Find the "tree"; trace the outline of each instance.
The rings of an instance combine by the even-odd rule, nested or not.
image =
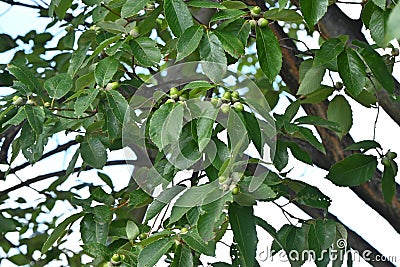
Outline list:
[[[40,16],[54,18],[48,27],[64,27],[66,32],[53,49],[45,45],[55,38],[52,34],[32,32],[14,39],[6,34],[1,34],[0,53],[17,47],[17,40],[24,43],[33,42],[32,53],[16,52],[11,63],[0,67],[0,85],[13,88],[13,92],[2,98],[0,162],[9,166],[0,179],[18,179],[19,172],[68,150],[70,161],[67,168],[30,177],[0,192],[3,208],[0,218],[1,246],[6,256],[1,259],[21,265],[43,266],[64,257],[70,266],[81,266],[82,255],[90,255],[95,266],[154,266],[164,254],[171,266],[198,266],[200,255],[215,255],[215,246],[230,228],[235,242],[229,244],[233,266],[256,266],[257,225],[274,237],[272,248],[276,251],[283,250],[289,255],[291,266],[301,266],[308,257],[299,257],[311,251],[323,258],[314,257],[317,266],[328,266],[330,254],[343,253],[350,249],[371,252],[367,260],[374,266],[395,266],[388,261],[374,261],[379,252],[329,212],[330,198],[315,187],[291,178],[286,166],[290,155],[303,162],[329,171],[326,178],[336,185],[348,187],[400,232],[400,195],[395,180],[397,174],[396,153],[380,145],[376,140],[353,141],[349,131],[353,124],[350,98],[367,108],[383,109],[396,123],[400,123],[398,98],[400,85],[391,75],[398,54],[398,49],[400,5],[384,0],[363,1],[361,19],[351,20],[330,0],[276,1],[185,1],[179,0],[149,1],[145,0],[109,1],[87,0],[77,3],[71,0],[27,4],[14,1],[0,1],[38,10]],[[292,218],[298,221],[275,230],[265,219],[255,216],[253,208],[257,202],[272,202],[283,197],[308,213],[313,219]],[[115,191],[115,178],[107,176],[99,170],[112,166],[131,165],[132,178],[128,187]],[[81,182],[66,190],[61,187],[73,174],[97,169],[104,186]],[[36,205],[25,203],[24,196],[14,200],[10,193],[26,187],[44,196]],[[298,31],[319,32],[321,41],[320,49],[308,49],[305,42],[297,38]],[[52,214],[60,201],[69,203],[75,211],[69,217],[59,220]],[[81,234],[82,250],[74,252],[63,244],[72,231]],[[283,94],[291,101],[283,115],[271,112]],[[50,139],[65,133],[69,140],[50,150],[44,150]],[[124,150],[126,155],[117,161],[108,158],[109,153]],[[370,31],[374,44],[369,44],[361,31],[363,25]],[[14,244],[6,233],[20,232],[19,244]],[[32,184],[51,179],[44,190],[35,189]],[[90,196],[84,199],[77,189],[88,188]],[[24,251],[8,257],[11,247]],[[343,257],[337,257],[333,266],[342,266]],[[249,146],[254,146],[257,156],[247,154]],[[190,170],[190,177],[183,177],[181,170]],[[50,221],[39,218],[44,214],[50,215]],[[307,116],[296,116],[303,109]],[[22,204],[12,209],[11,202]],[[222,262],[213,266],[229,266]],[[340,79],[331,78],[335,72]],[[331,77],[327,83],[323,76]],[[26,162],[17,161],[23,156]]]

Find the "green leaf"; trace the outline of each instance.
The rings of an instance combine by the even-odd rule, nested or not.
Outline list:
[[[250,138],[260,155],[263,155],[263,135],[261,134],[261,130],[257,119],[254,113],[250,113],[245,111],[242,112],[243,116],[245,125]]]
[[[317,116],[305,116],[297,118],[294,122],[296,124],[301,125],[305,124],[323,127],[336,131],[338,131],[340,130],[340,126],[338,123],[327,120]]]
[[[309,29],[313,29],[314,25],[322,18],[327,11],[327,9],[329,2],[328,0],[300,0],[300,8],[304,18],[307,24]]]
[[[177,44],[177,56],[176,60],[179,61],[186,57],[195,51],[199,45],[200,42],[202,38],[204,32],[204,28],[198,25],[196,25],[186,29],[179,38]]]
[[[377,142],[373,140],[362,140],[364,141],[357,142],[345,148],[345,150],[363,150],[362,152],[364,153],[369,150],[371,149],[378,148],[382,149],[381,145]]]
[[[96,65],[95,72],[95,79],[97,84],[101,87],[102,87],[106,86],[108,82],[112,79],[115,73],[117,72],[119,64],[119,61],[113,58],[109,57],[108,57],[104,59],[103,59]]]
[[[147,2],[147,0],[127,0],[123,5],[121,11],[121,16],[122,18],[126,18],[131,17],[135,15],[141,10],[144,8]]]
[[[67,168],[65,172],[65,175],[61,178],[59,179],[65,179],[69,177],[69,175],[73,173],[75,165],[78,159],[80,153],[79,149],[77,149],[72,157],[71,161],[69,163]]]
[[[184,242],[192,249],[200,253],[204,254],[208,256],[215,256],[215,252],[216,244],[214,241],[204,242],[195,228],[189,230],[189,232],[181,236]]]
[[[162,132],[164,125],[164,123],[169,115],[173,108],[173,104],[171,103],[166,103],[168,104],[163,104],[159,109],[155,111],[150,120],[149,130],[150,138],[155,145],[160,149],[158,150],[162,150],[163,147]]]
[[[388,1],[384,0],[372,0],[373,3],[383,10],[387,9],[386,8],[386,2]]]
[[[186,2],[187,5],[192,7],[207,8],[224,9],[226,9],[227,8],[219,3],[215,2],[214,2],[210,0],[192,0],[188,2]]]
[[[100,89],[92,89],[94,88],[90,89],[84,90],[84,94],[79,95],[75,102],[74,107],[75,113],[77,116],[81,116],[89,107],[95,99],[100,91],[98,90]]]
[[[147,222],[151,219],[155,217],[168,203],[170,203],[173,198],[177,196],[180,192],[184,190],[186,188],[179,186],[173,186],[175,187],[168,188],[161,192],[159,196],[151,203],[146,212],[146,216],[145,221]]]
[[[275,153],[273,161],[274,165],[277,169],[277,170],[282,171],[282,170],[288,163],[289,155],[288,157],[287,147],[284,141],[277,140],[276,144]]]
[[[217,82],[221,80],[226,71],[227,59],[221,42],[215,34],[211,32],[206,32],[202,39],[200,43],[200,60],[206,61],[202,65],[204,70],[206,74],[213,82]]]
[[[132,50],[132,52],[134,56],[136,61],[141,65],[145,67],[150,67],[160,62],[161,58],[161,53],[157,46],[156,42],[153,40],[147,37],[142,37],[134,39],[130,42]]]
[[[52,246],[64,233],[64,232],[69,225],[73,223],[81,217],[84,216],[84,213],[80,213],[72,215],[71,216],[67,218],[55,228],[46,241],[43,245],[43,246],[40,253],[45,254]]]
[[[270,9],[264,12],[264,17],[269,20],[273,20],[289,22],[302,22],[303,20],[302,16],[294,10],[288,9],[281,9],[273,8],[275,9]]]
[[[10,50],[18,45],[16,43],[8,34],[0,34],[0,53],[2,53],[6,51]]]
[[[122,25],[117,21],[101,21],[97,23],[97,25],[106,31],[113,34],[121,34],[121,33],[125,34],[127,33],[126,30],[123,25]]]
[[[106,164],[107,160],[107,154],[106,149],[99,139],[97,138],[87,138],[89,139],[81,143],[80,150],[83,161],[94,168],[101,169]]]
[[[136,239],[136,238],[140,233],[140,231],[138,227],[134,221],[128,220],[126,226],[126,232],[128,239],[132,241]]]
[[[238,37],[233,34],[229,32],[215,30],[214,32],[220,41],[225,51],[235,58],[239,58],[241,56],[245,54],[244,48],[242,43],[238,38]]]
[[[358,154],[354,154],[338,162],[332,166],[326,178],[330,180],[335,184],[339,186],[356,186],[368,181],[372,178],[376,170],[377,164],[377,160],[375,156]]]
[[[182,245],[178,247],[178,248],[175,252],[173,261],[170,266],[173,267],[193,267],[193,258],[191,250],[188,246],[184,245]]]
[[[306,140],[313,146],[323,153],[325,154],[326,152],[325,148],[322,143],[318,140],[310,129],[302,127],[298,127],[299,131],[301,136]]]
[[[71,77],[69,74],[65,73],[63,74],[59,74],[49,79],[44,83],[44,87],[48,93],[50,97],[57,99],[59,99],[64,96],[71,90],[73,86],[73,82]]]
[[[394,39],[396,39],[400,38],[400,32],[398,28],[398,25],[400,25],[400,4],[398,3],[393,9],[389,15],[386,25],[386,31],[385,40],[388,42]]]
[[[158,148],[160,149],[164,149],[167,145],[171,144],[173,145],[177,143],[182,131],[183,122],[184,118],[184,106],[178,103],[174,105],[173,104],[173,108],[168,115],[165,120],[162,124],[161,137],[161,147]],[[153,125],[155,124],[150,124]]]
[[[395,195],[396,191],[396,183],[395,178],[397,174],[398,170],[398,167],[396,162],[390,159],[390,166],[384,166],[384,169],[382,177],[382,190],[384,198],[387,203],[391,204]]]
[[[25,105],[24,108],[24,112],[25,110],[26,117],[30,125],[37,135],[41,134],[43,130],[43,123],[45,119],[45,113],[42,107],[35,106],[29,105]]]
[[[275,78],[281,70],[282,64],[282,53],[279,42],[272,31],[269,27],[259,28],[261,27],[256,27],[256,43],[257,53],[261,69],[268,78],[270,82],[273,82]]]
[[[369,23],[369,27],[371,35],[371,36],[376,43],[377,44],[382,47],[385,47],[387,43],[385,39],[386,25],[386,15],[384,11],[378,8],[375,8],[371,16]]]
[[[315,252],[315,255],[321,255],[314,259],[315,263],[319,266],[327,266],[330,260],[329,253],[325,253],[330,247],[333,243],[336,235],[336,223],[330,220],[324,221],[326,220],[316,220],[310,224],[310,228],[308,234],[308,243],[309,249]]]
[[[338,56],[343,50],[345,46],[345,44],[348,38],[346,35],[345,37],[337,38],[331,38],[326,41],[322,44],[320,49],[315,52],[315,56],[313,64],[314,66],[318,66],[325,65],[326,63],[336,59]]]
[[[201,152],[206,148],[211,138],[214,124],[219,110],[211,107],[210,109],[205,109],[201,116],[198,118],[197,123],[197,128],[196,126],[198,142],[199,150]]]
[[[244,267],[253,267],[255,263],[257,240],[256,226],[254,214],[252,206],[245,207],[232,203],[229,208],[229,219],[233,232],[236,243],[237,242],[240,254],[243,259]]]
[[[241,1],[233,1],[227,0],[229,1],[223,1],[222,4],[224,6],[228,9],[246,9],[248,8],[246,4]]]
[[[327,69],[323,66],[313,66],[306,72],[303,79],[302,80],[297,93],[299,95],[307,95],[313,93],[321,88],[321,83],[326,70]]]
[[[68,69],[68,74],[69,74],[73,77],[74,77],[82,65],[85,60],[87,53],[90,47],[90,43],[87,44],[82,46],[79,46],[79,48],[73,52],[71,58],[70,63]],[[119,36],[115,36],[119,39],[120,38]],[[93,57],[96,55],[92,54]]]
[[[345,97],[341,95],[337,95],[336,97],[331,100],[328,106],[327,115],[327,117],[329,121],[336,122],[340,127],[340,131],[336,134],[341,138],[347,134],[351,128],[353,123],[352,116],[352,112],[350,104],[348,102]]]
[[[171,247],[174,243],[175,241],[170,238],[163,238],[155,241],[146,246],[140,253],[138,257],[138,267],[150,267],[155,266],[161,257],[168,252]]]
[[[354,44],[360,48],[357,50],[374,75],[375,79],[377,79],[384,89],[386,89],[389,93],[393,93],[394,89],[394,81],[392,76],[387,67],[385,62],[381,56],[368,44],[363,42],[357,41],[353,41]]]
[[[335,88],[323,85],[321,87],[312,93],[307,95],[306,98],[301,100],[301,104],[313,103],[317,103],[326,100],[335,90]]]
[[[115,90],[111,90],[106,92],[106,98],[109,105],[111,109],[111,111],[121,124],[123,124],[126,112],[127,112],[128,108],[128,104],[127,100],[117,91]]]
[[[213,230],[218,226],[217,224],[220,217],[223,212],[225,203],[228,199],[229,196],[225,195],[225,197],[222,197],[210,203],[201,206],[201,212],[197,222],[197,227],[199,234],[203,240],[207,242],[213,239],[215,235]]]
[[[232,9],[228,9],[226,10],[222,10],[218,12],[213,15],[210,21],[210,23],[217,21],[230,19],[237,18],[247,13],[245,12],[240,10]]]
[[[164,13],[168,24],[171,30],[176,37],[180,37],[183,32],[189,27],[193,26],[193,21],[192,16],[188,8],[185,3],[181,0],[164,0]]]
[[[286,142],[286,146],[290,149],[292,154],[296,159],[301,161],[307,164],[312,165],[313,165],[313,163],[311,157],[307,152],[300,148],[298,144],[294,142]]]
[[[29,90],[29,92],[36,93],[40,93],[41,91],[41,85],[38,80],[26,66],[20,65],[16,63],[13,63],[8,65],[8,71],[13,75],[21,82],[27,86]]]
[[[350,49],[346,49],[338,56],[337,61],[338,66],[339,74],[346,88],[351,95],[355,97],[359,95],[363,89],[365,85],[366,78],[365,65],[361,59],[354,50]]]

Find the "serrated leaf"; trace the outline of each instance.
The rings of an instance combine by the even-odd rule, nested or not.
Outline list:
[[[113,114],[118,120],[120,124],[123,124],[126,112],[127,112],[128,108],[128,104],[127,100],[117,91],[115,90],[111,90],[106,92],[106,98],[109,105]]]
[[[298,127],[300,133],[302,137],[306,140],[313,146],[323,153],[325,154],[326,152],[324,145],[318,140],[310,129],[302,127]]]
[[[225,203],[227,201],[227,197],[222,197],[210,203],[201,206],[201,212],[197,222],[197,228],[200,235],[204,241],[208,242],[214,238],[214,230],[217,225],[218,220],[223,212]]]
[[[30,105],[26,105],[25,104],[24,109],[28,122],[37,135],[41,134],[43,130],[43,123],[45,119],[45,113],[42,107],[34,106]]]
[[[251,267],[255,264],[257,241],[256,224],[252,206],[245,207],[232,203],[229,208],[229,220],[233,231],[234,237],[239,249],[240,255],[243,259],[244,267]]]
[[[264,12],[264,17],[269,20],[273,20],[289,22],[302,22],[303,20],[302,16],[294,10],[288,9],[281,9],[273,8],[275,9],[270,9]]]
[[[400,25],[400,4],[398,3],[393,9],[389,15],[386,25],[386,33],[385,38],[387,42],[391,41],[391,40],[400,38],[400,32],[398,28],[398,25]]]
[[[209,23],[217,21],[230,19],[235,18],[237,18],[247,13],[245,12],[240,10],[232,9],[225,9],[227,10],[222,10],[218,12],[213,15]]]
[[[141,10],[144,8],[147,2],[147,0],[127,0],[123,5],[121,11],[121,17],[124,18],[130,17],[135,15]]]
[[[74,105],[75,114],[78,116],[81,116],[89,107],[95,99],[100,91],[98,90],[100,89],[86,89],[88,90],[84,90],[84,94],[80,94],[77,98]]]
[[[177,143],[180,137],[182,131],[184,116],[184,106],[178,103],[178,104],[173,105],[173,108],[168,115],[162,125],[161,134],[161,147],[159,147],[159,149],[163,149],[164,148],[168,145]]]
[[[170,238],[163,238],[155,241],[146,246],[140,253],[138,257],[138,267],[151,267],[155,266],[161,257],[168,252],[168,251],[175,241]]]
[[[42,247],[41,252],[43,254],[45,254],[52,246],[63,234],[67,227],[74,222],[84,215],[84,213],[79,213],[77,214],[71,215],[70,217],[66,218],[63,222],[58,225],[50,235]]]
[[[320,49],[315,52],[315,57],[313,62],[314,66],[318,66],[325,65],[326,63],[331,61],[337,58],[338,56],[343,50],[348,37],[346,36],[347,37],[337,38],[331,38],[327,40],[322,44]]]
[[[345,150],[360,150],[362,149],[364,154],[368,150],[372,149],[377,148],[382,148],[380,144],[377,142],[373,140],[362,140],[364,141],[357,142],[345,148]]]
[[[178,247],[174,254],[174,258],[171,264],[171,267],[193,267],[193,258],[191,250],[188,246],[184,245],[182,245]]]
[[[328,0],[300,0],[300,8],[304,18],[307,24],[309,29],[313,29],[313,27],[324,15],[327,11],[328,6],[329,2]]]
[[[271,82],[273,82],[275,78],[279,73],[281,69],[282,65],[282,52],[279,43],[271,29],[268,27],[261,28],[257,26],[256,31],[256,43],[257,53],[261,69],[269,80]]]
[[[150,38],[146,37],[142,37],[132,40],[130,44],[131,44],[132,52],[134,56],[136,61],[141,65],[145,67],[150,67],[160,62],[161,58],[161,53],[155,41]]]
[[[375,42],[377,44],[382,47],[386,46],[385,34],[386,30],[386,15],[384,11],[378,8],[376,8],[373,12],[369,21],[369,27],[371,35],[371,36]]]
[[[108,82],[112,79],[115,73],[117,72],[119,64],[119,61],[113,58],[109,57],[107,57],[99,62],[96,66],[95,71],[95,79],[97,84],[101,87],[102,87],[106,86]]]
[[[188,8],[185,3],[181,0],[164,0],[164,13],[168,24],[171,30],[176,37],[180,37],[183,32],[189,27],[193,26],[193,21],[192,16]]]
[[[29,90],[29,92],[38,93],[42,92],[41,91],[41,85],[38,80],[26,66],[24,66],[14,63],[7,65],[7,67],[9,72],[14,76],[21,82],[27,86]]]
[[[198,142],[199,150],[201,152],[206,148],[208,144],[211,139],[212,132],[216,117],[218,113],[218,109],[212,108],[210,109],[205,109],[203,114],[198,118],[197,123],[197,128],[196,126]]]
[[[396,191],[396,183],[395,178],[397,174],[398,170],[398,167],[396,162],[390,159],[389,158],[390,165],[388,166],[384,165],[384,170],[382,176],[382,190],[384,198],[387,203],[391,204],[395,195]]]
[[[387,9],[386,8],[386,5],[387,1],[385,0],[372,0],[373,3],[383,10]]]
[[[326,178],[330,180],[335,184],[339,186],[356,186],[368,181],[372,178],[376,170],[377,164],[377,160],[375,156],[358,154],[354,154],[338,162],[332,166]]]
[[[136,239],[136,238],[140,233],[140,231],[138,227],[134,221],[128,220],[126,226],[126,232],[128,239],[128,240],[132,240],[132,241]]]
[[[346,49],[338,56],[337,61],[339,72],[340,77],[341,77],[346,88],[351,95],[355,97],[359,95],[363,89],[365,85],[366,78],[365,65],[361,59],[354,50],[350,49]]]
[[[297,143],[293,142],[286,142],[286,146],[290,149],[292,154],[296,159],[301,161],[307,164],[312,165],[313,165],[313,163],[311,157],[307,152],[300,148],[300,147]]]
[[[287,147],[284,141],[277,140],[276,144],[275,153],[273,161],[274,165],[277,169],[277,170],[281,171],[288,163],[289,155],[288,157]]]
[[[327,113],[327,117],[329,121],[336,122],[340,127],[340,131],[337,132],[338,136],[341,138],[347,134],[351,128],[353,123],[352,114],[352,110],[350,105],[344,96],[340,95],[338,95],[329,102]]]
[[[200,59],[205,62],[201,64],[205,73],[212,81],[216,83],[222,79],[226,71],[227,65],[227,59],[225,55],[225,51],[223,49],[222,44],[218,38],[214,33],[210,32],[206,32],[202,39],[200,43]]]
[[[91,166],[95,168],[100,169],[106,164],[107,160],[107,154],[106,149],[99,139],[97,138],[87,138],[89,139],[81,143],[80,150],[81,155],[84,162]]]
[[[379,82],[385,90],[392,94],[394,90],[394,81],[392,76],[387,67],[385,62],[381,56],[368,44],[363,42],[357,41],[352,42],[360,48],[357,51],[361,56],[372,72],[374,76]]]
[[[215,2],[211,0],[192,0],[188,2],[185,3],[189,6],[193,7],[208,8],[225,9],[226,9],[226,7],[217,2]]]
[[[313,66],[306,72],[302,80],[297,93],[299,95],[307,95],[313,93],[321,88],[321,83],[326,70],[327,69],[323,66]]]
[[[200,42],[202,38],[204,31],[203,27],[199,26],[200,25],[196,25],[186,29],[179,38],[177,44],[177,56],[176,60],[179,61],[181,60],[195,51],[199,45]]]
[[[146,217],[145,221],[147,222],[148,221],[157,215],[170,201],[186,188],[179,186],[173,186],[175,187],[168,188],[161,192],[159,196],[152,202],[146,212]]]
[[[44,83],[44,87],[48,93],[50,97],[57,99],[58,99],[64,96],[70,91],[73,86],[73,83],[72,78],[69,74],[65,73],[63,74],[59,74],[49,79]]]
[[[162,137],[162,131],[164,124],[165,121],[172,110],[173,108],[173,104],[171,103],[166,103],[168,104],[163,104],[159,109],[155,111],[150,120],[149,130],[150,138],[155,145],[161,150],[163,148]]]
[[[195,228],[194,229],[190,229],[189,232],[181,236],[183,240],[189,247],[198,252],[204,254],[208,256],[215,256],[215,252],[216,244],[214,241],[210,241],[206,243],[204,242]]]
[[[245,53],[243,44],[242,43],[238,38],[238,37],[233,34],[228,32],[215,30],[214,32],[220,41],[225,51],[235,58],[239,58],[241,56]]]

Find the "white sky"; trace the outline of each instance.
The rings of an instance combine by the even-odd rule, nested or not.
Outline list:
[[[386,256],[397,256],[396,265],[400,265],[400,236],[393,228],[372,209],[356,196],[350,189],[337,187],[325,178],[326,172],[314,167],[309,167],[302,163],[292,159],[285,171],[295,166],[290,174],[291,178],[301,180],[316,186],[333,200],[329,211],[339,217],[342,222],[357,232],[366,240]],[[48,20],[38,18],[27,8],[15,7],[0,17],[0,33],[8,33],[14,37],[29,31],[34,26],[39,33],[44,30]],[[355,141],[372,138],[376,110],[363,108],[353,101],[349,101],[352,103],[354,126],[350,132]],[[399,142],[395,142],[400,135],[400,128],[381,110],[377,126],[376,139],[385,150],[389,149],[400,152]],[[31,176],[33,172],[37,174],[64,169],[72,156],[72,152],[65,154],[58,154],[50,159],[39,163],[18,173],[20,178],[27,179]],[[270,203],[262,203],[256,207],[256,214],[265,219],[277,229],[287,222],[280,210],[274,205]],[[109,174],[113,179],[117,190],[125,186],[129,180],[128,168],[114,167],[108,167],[104,172]],[[82,181],[88,181],[96,183],[101,183],[95,172],[82,173],[79,178],[71,178],[70,186]],[[272,240],[266,232],[260,231],[260,241],[258,245],[258,254],[270,247]],[[38,196],[33,190],[25,188],[12,193],[13,197],[27,196],[27,200],[34,201]],[[218,244],[218,260],[229,261],[229,249],[222,244]],[[71,138],[61,134],[54,140],[50,141],[47,149],[53,148],[58,144],[64,143]],[[6,181],[0,181],[0,188],[6,188],[19,182],[14,176],[10,176]],[[359,13],[359,6],[351,5],[347,13],[355,19]],[[303,212],[289,205],[286,209],[299,217],[308,218]],[[70,209],[71,207],[65,205],[59,209],[60,222],[69,213],[62,209]],[[318,47],[315,39],[305,36],[299,39],[307,40],[311,47]],[[290,266],[290,263],[280,262],[276,256],[273,260],[273,266]],[[0,63],[7,63],[11,54],[0,54]],[[284,110],[288,102],[280,101],[276,110]],[[354,267],[371,266],[363,262],[354,262]],[[122,159],[121,153],[111,153],[111,158]],[[265,262],[259,261],[261,266],[271,266],[271,259]],[[6,10],[7,5],[0,3],[0,14]],[[38,183],[34,185],[38,190],[48,182],[42,184]],[[76,244],[76,240],[69,240],[69,244]],[[229,243],[231,237],[227,236],[224,240]],[[307,263],[303,266],[316,266],[312,263]],[[394,73],[399,73],[398,66]],[[87,189],[81,192],[87,194]],[[0,95],[5,95],[4,90]],[[211,263],[216,259],[210,259]],[[209,260],[205,256],[204,260]]]

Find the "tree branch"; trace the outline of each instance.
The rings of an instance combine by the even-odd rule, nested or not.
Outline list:
[[[34,183],[41,181],[58,176],[58,177],[63,176],[66,174],[66,170],[61,170],[63,171],[54,172],[41,175],[40,175],[16,185],[2,191],[0,191],[0,196],[4,196],[11,192]],[[110,161],[105,164],[105,166],[111,166],[129,164],[127,165],[132,165],[137,161],[133,160],[117,160],[113,161]],[[96,169],[90,166],[87,166],[82,169],[82,166],[74,168],[73,172],[86,171],[94,169]]]
[[[12,6],[20,6],[30,8],[42,10],[46,10],[46,9],[38,5],[33,5],[20,2],[17,2],[13,0],[0,0],[0,2],[2,2],[8,4]]]

